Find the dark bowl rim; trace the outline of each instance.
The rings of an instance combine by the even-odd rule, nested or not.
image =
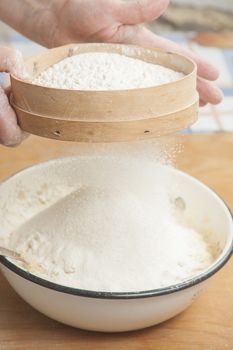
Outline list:
[[[70,287],[52,282],[37,276],[31,273],[26,271],[13,263],[3,256],[0,256],[0,264],[14,273],[28,281],[48,289],[65,294],[88,298],[117,300],[128,299],[137,299],[162,296],[167,295],[190,288],[207,280],[221,269],[228,261],[233,253],[233,232],[232,234],[230,245],[224,255],[207,269],[200,274],[194,277],[177,284],[157,289],[133,292],[108,292],[87,290]],[[233,217],[230,209],[223,199],[211,188],[199,180],[192,176],[177,169],[175,171],[194,180],[206,188],[217,196],[227,209],[233,222]],[[35,164],[22,169],[0,182],[0,185],[23,172],[29,171],[34,168],[42,166],[46,164],[56,162],[62,158],[45,161],[46,162]],[[76,158],[74,157],[63,157],[65,159]]]

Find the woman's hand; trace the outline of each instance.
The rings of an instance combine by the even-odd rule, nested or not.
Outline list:
[[[132,44],[144,46],[155,47],[183,54],[191,58],[197,63],[198,73],[197,89],[200,96],[200,104],[204,105],[207,103],[217,104],[222,101],[223,94],[217,87],[210,82],[216,80],[219,75],[218,69],[189,50],[178,45],[153,33],[139,24],[151,21],[159,17],[165,10],[169,4],[169,0],[133,0],[129,1],[117,0],[56,0],[53,5],[54,24],[52,34],[49,45],[52,46],[57,46],[75,42],[106,42]]]
[[[12,107],[10,106],[8,97],[9,91],[5,90],[0,86],[0,143],[9,146],[13,146],[18,144],[25,138],[25,134],[21,130],[17,123],[17,118],[15,113]],[[24,65],[22,56],[20,52],[9,48],[0,47],[0,72],[4,72],[11,73],[22,79],[27,80],[29,77]]]
[[[204,60],[189,50],[182,47],[171,41],[157,35],[141,25],[142,23],[151,21],[159,17],[165,10],[169,4],[169,0],[48,0],[29,0],[25,1],[19,0],[12,0],[10,1],[0,1],[0,19],[31,39],[47,47],[53,47],[76,42],[106,42],[131,44],[159,48],[183,54],[191,58],[197,63],[198,71],[198,78],[197,87],[200,97],[200,104],[204,105],[207,103],[217,104],[221,101],[223,96],[221,90],[210,82],[218,78],[219,73],[217,68],[210,63]]]
[[[160,16],[168,6],[169,0],[54,0],[29,0],[25,1],[19,0],[10,0],[12,2],[0,1],[0,18],[18,31],[48,48],[75,42],[106,42],[131,44],[159,48],[183,54],[191,58],[197,63],[198,73],[197,89],[199,93],[201,106],[207,103],[217,104],[222,101],[222,91],[210,82],[218,78],[219,73],[216,67],[195,54],[171,41],[157,35],[141,25],[141,23],[152,21]],[[0,88],[0,143],[7,145],[15,145],[21,142],[24,136],[17,123],[17,119],[14,111],[10,105],[6,91]],[[0,48],[0,72],[10,72],[22,79],[28,79],[21,54],[8,48]]]

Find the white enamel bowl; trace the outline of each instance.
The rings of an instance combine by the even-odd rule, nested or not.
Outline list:
[[[193,219],[196,227],[204,228],[212,233],[209,237],[211,242],[219,246],[221,251],[216,258],[215,262],[206,270],[194,278],[175,285],[160,289],[133,293],[111,293],[90,291],[71,288],[53,283],[27,272],[4,257],[0,257],[0,266],[6,278],[18,294],[33,307],[46,315],[65,324],[84,329],[109,332],[115,332],[135,330],[151,326],[167,320],[186,309],[205,287],[216,272],[225,264],[232,254],[233,244],[233,229],[232,216],[223,201],[209,188],[194,178],[175,169],[164,168],[165,176],[174,182],[172,197],[182,196],[186,204],[186,214]],[[18,173],[4,182],[0,186],[0,207],[6,204],[10,193],[15,195],[15,201],[21,201],[20,197],[17,193],[18,189],[29,189],[36,194],[47,177],[53,175],[53,184],[58,188],[66,180],[71,187],[77,177],[78,171],[84,176],[90,174],[91,169],[87,167],[85,163],[81,158],[77,158],[77,170],[72,164],[70,157],[59,161],[51,161],[34,166]],[[31,208],[35,204],[33,201],[29,203]],[[32,177],[34,186],[30,188]],[[0,232],[4,233],[1,227]]]

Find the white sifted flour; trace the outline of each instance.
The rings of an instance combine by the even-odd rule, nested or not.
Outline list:
[[[65,89],[90,90],[111,90],[132,89],[156,86],[178,80],[182,78],[184,74],[159,65],[147,63],[141,60],[132,58],[118,54],[110,53],[85,53],[69,57],[50,67],[33,80],[33,83],[49,87]]]
[[[50,206],[40,211],[17,229],[8,239],[7,246],[23,254],[30,261],[35,261],[42,265],[47,271],[45,278],[61,284],[90,290],[120,292],[146,290],[158,288],[175,284],[195,275],[209,266],[214,260],[210,247],[201,234],[179,220],[170,197],[171,186],[164,182],[164,174],[159,166],[153,162],[141,160],[135,161],[128,159],[103,161],[93,157],[88,160],[78,166],[77,180],[80,184],[72,193],[68,192]],[[7,217],[7,212],[1,219],[3,227]],[[97,172],[96,176],[92,172],[94,168]]]

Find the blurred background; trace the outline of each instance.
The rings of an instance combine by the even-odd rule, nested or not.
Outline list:
[[[173,30],[204,31],[233,31],[233,0],[172,0],[170,5],[163,17],[150,26],[157,31],[168,32]]]
[[[161,18],[147,25],[151,30],[176,42],[183,46],[188,48],[199,54],[207,60],[219,67],[221,74],[217,84],[223,89],[225,96],[224,101],[219,106],[207,106],[200,109],[200,117],[197,123],[185,132],[190,133],[205,133],[228,132],[233,132],[233,0],[171,0],[170,6]],[[22,51],[25,57],[35,54],[45,49],[40,46],[23,37],[19,34],[12,30],[4,24],[0,22],[0,45],[5,45],[14,47]],[[3,83],[4,77],[0,73],[0,83]]]

